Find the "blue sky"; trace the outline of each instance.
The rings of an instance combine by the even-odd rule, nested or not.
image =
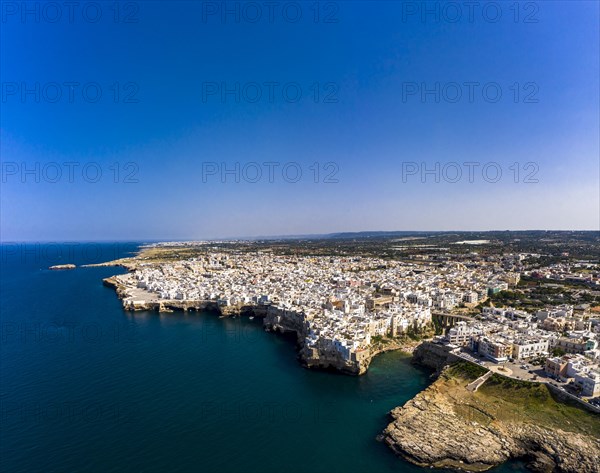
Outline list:
[[[599,7],[597,2],[519,2],[483,2],[470,13],[465,2],[424,2],[391,2],[274,2],[227,2],[228,13],[223,17],[222,2],[121,2],[117,13],[112,2],[82,2],[72,13],[64,2],[40,3],[2,2],[1,35],[1,241],[184,239],[378,230],[600,229],[599,113]]]

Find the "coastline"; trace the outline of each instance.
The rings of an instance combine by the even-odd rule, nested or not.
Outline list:
[[[292,333],[296,338],[299,362],[306,368],[313,369],[334,370],[347,375],[361,375],[366,373],[372,361],[377,355],[390,351],[399,351],[411,355],[421,342],[406,338],[387,338],[385,343],[373,344],[363,352],[361,357],[348,360],[341,357],[337,351],[325,350],[308,346],[304,341],[306,334],[305,314],[278,308],[273,305],[220,305],[217,301],[205,300],[172,300],[160,299],[154,294],[143,289],[133,288],[127,284],[136,265],[130,261],[119,260],[92,266],[120,266],[128,269],[129,273],[103,278],[103,285],[115,290],[117,295],[122,302],[124,310],[135,311],[151,311],[165,313],[177,311],[190,312],[199,312],[204,311],[213,312],[220,317],[233,317],[250,316],[262,319],[264,329],[271,332]]]
[[[447,367],[459,359],[439,351],[432,344],[404,338],[380,338],[372,342],[359,359],[344,359],[335,350],[324,350],[306,343],[307,325],[304,313],[282,309],[270,304],[223,305],[214,300],[162,300],[156,294],[132,285],[133,272],[141,262],[133,257],[92,266],[122,266],[129,272],[104,279],[102,284],[115,290],[123,305],[124,310],[137,311],[154,311],[164,313],[176,311],[210,311],[221,317],[235,317],[250,316],[262,319],[262,325],[266,331],[293,334],[296,340],[298,359],[303,366],[310,369],[334,370],[340,373],[356,376],[366,373],[372,360],[379,354],[391,351],[399,351],[411,355],[414,363],[437,369],[438,379],[430,386],[405,404],[390,411],[392,421],[378,438],[399,456],[420,467],[430,467],[479,472],[495,467],[510,459],[528,459],[530,470],[542,472],[553,471],[564,473],[600,473],[593,465],[594,441],[582,435],[573,435],[558,428],[534,428],[521,421],[503,424],[497,422],[490,427],[482,424],[481,420],[496,420],[494,413],[487,412],[481,405],[473,412],[467,409],[471,402],[463,400],[474,393],[465,391],[466,383],[452,391],[448,388]]]
[[[528,381],[518,381],[442,351],[433,343],[423,342],[414,353],[412,362],[436,370],[437,378],[432,384],[403,405],[389,411],[391,422],[377,438],[405,460],[423,468],[443,468],[477,473],[491,469],[509,460],[525,460],[530,471],[545,473],[551,472],[570,473],[599,473],[600,449],[600,414],[571,400],[545,384]],[[481,385],[473,388],[482,379]]]
[[[511,459],[524,459],[528,461],[528,469],[535,472],[586,473],[598,473],[594,466],[595,441],[583,435],[560,430],[532,426],[520,419],[503,424],[497,422],[490,427],[483,424],[482,420],[496,420],[495,414],[488,412],[481,405],[466,411],[472,404],[467,397],[474,394],[466,391],[467,381],[461,381],[463,386],[452,386],[454,391],[448,388],[447,368],[456,364],[458,358],[436,350],[435,344],[406,339],[388,339],[370,347],[369,355],[357,363],[347,363],[329,353],[320,353],[303,346],[303,325],[299,314],[286,312],[273,306],[221,306],[213,301],[162,301],[157,299],[128,310],[151,310],[159,312],[188,311],[209,311],[220,317],[234,317],[251,316],[261,318],[265,331],[293,334],[296,339],[299,361],[305,367],[311,369],[333,370],[344,374],[358,376],[366,373],[373,359],[379,354],[392,351],[400,351],[412,356],[411,362],[437,370],[438,376],[436,381],[405,404],[389,411],[392,421],[376,439],[384,442],[395,454],[420,467],[459,470],[477,473],[491,469]],[[118,276],[104,279],[104,285],[114,288],[122,299],[127,295],[126,287],[120,286]],[[595,442],[600,449],[600,441]]]
[[[462,360],[457,362],[446,360],[436,381],[405,404],[390,410],[391,422],[377,438],[405,460],[423,468],[443,468],[477,473],[488,470],[512,459],[525,460],[530,471],[545,473],[598,473],[597,454],[600,449],[600,415],[558,396],[545,384],[513,380],[497,373],[483,375],[486,369]],[[427,356],[428,344],[422,344],[412,361],[430,367],[432,358]],[[485,381],[478,390],[471,387],[475,381],[485,377]]]

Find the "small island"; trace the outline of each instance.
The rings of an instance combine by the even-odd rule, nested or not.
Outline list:
[[[73,264],[61,264],[59,265],[54,265],[49,267],[50,270],[68,270],[75,269],[77,265]]]

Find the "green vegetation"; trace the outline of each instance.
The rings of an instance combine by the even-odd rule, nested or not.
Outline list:
[[[419,341],[422,339],[422,335],[412,327],[408,327],[406,335],[412,340]]]
[[[471,363],[465,361],[461,361],[451,365],[444,371],[444,375],[446,379],[457,378],[470,382],[475,380],[486,373],[488,370],[481,366]]]
[[[600,437],[600,415],[594,414],[581,407],[574,401],[565,402],[556,400],[549,388],[544,384],[517,380],[495,374],[474,394],[494,408],[494,415],[503,420],[516,420],[547,427],[560,429]]]
[[[558,429],[569,432],[574,432],[600,438],[600,416],[584,409],[575,401],[558,401],[550,390],[545,384],[517,380],[494,373],[476,392],[466,391],[465,386],[487,372],[485,368],[468,362],[459,362],[449,366],[438,379],[439,387],[454,401],[453,405],[454,411],[462,417],[485,426],[496,422],[533,424],[551,430]]]
[[[363,256],[376,257],[388,260],[400,260],[422,263],[424,256],[428,261],[441,265],[461,261],[466,264],[485,258],[501,259],[510,254],[521,253],[537,253],[543,255],[538,258],[529,258],[525,264],[531,268],[572,259],[598,260],[598,246],[600,239],[598,232],[566,231],[538,231],[506,232],[497,231],[493,232],[365,232],[329,235],[301,238],[257,240],[251,241],[223,241],[194,246],[177,245],[156,247],[145,249],[144,256],[152,260],[170,261],[198,256],[210,249],[225,251],[229,250],[245,252],[270,251],[276,254],[306,256],[338,256],[356,258]],[[458,245],[452,243],[466,240],[489,240],[488,244],[474,246],[466,244]],[[562,256],[563,252],[567,252],[569,257]]]
[[[566,353],[563,349],[559,347],[556,347],[552,349],[551,354],[556,357],[561,357],[565,355]]]
[[[548,306],[566,304],[576,305],[586,303],[594,305],[600,303],[600,297],[593,295],[583,284],[572,284],[562,281],[537,280],[537,279],[524,277],[519,283],[515,290],[507,290],[501,291],[491,296],[489,300],[480,306],[493,304],[498,307],[506,307],[508,306],[530,311],[540,310]]]
[[[424,338],[428,338],[432,336],[436,333],[436,329],[433,324],[421,329],[413,325],[408,327],[405,336],[409,339],[415,341],[420,341],[424,339]]]
[[[530,359],[529,362],[532,366],[544,366],[546,362],[547,357],[545,356],[540,356],[542,355],[535,357]]]
[[[434,328],[435,334],[436,335],[441,335],[444,333],[444,329],[443,325],[439,322],[437,318],[433,317],[432,320]]]

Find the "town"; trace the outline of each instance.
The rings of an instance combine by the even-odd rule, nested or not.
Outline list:
[[[526,263],[539,260],[539,254],[510,254],[501,258],[477,257],[471,251],[469,261],[429,261],[418,255],[402,260],[359,255],[310,255],[276,250],[268,245],[251,248],[214,242],[187,242],[152,245],[129,263],[129,273],[111,278],[110,284],[116,287],[126,310],[194,310],[215,309],[223,315],[235,316],[242,313],[263,317],[265,328],[296,333],[303,362],[310,367],[332,368],[354,374],[364,374],[372,357],[388,348],[401,348],[408,345],[393,341],[428,341],[444,347],[446,351],[510,377],[525,380],[551,383],[559,389],[597,405],[600,394],[600,315],[587,304],[549,304],[534,310],[495,305],[500,296],[514,292],[523,278],[567,279],[596,287],[599,283],[597,266],[586,263],[587,273],[572,273],[571,265],[554,263],[543,267]]]

